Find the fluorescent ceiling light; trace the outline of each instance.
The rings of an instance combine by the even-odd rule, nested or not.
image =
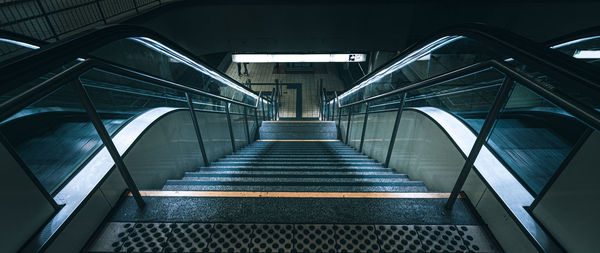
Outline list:
[[[366,54],[352,53],[348,54],[232,54],[232,61],[238,63],[264,63],[287,62],[362,62],[366,61]]]
[[[15,45],[32,49],[39,49],[39,46],[34,45],[27,43],[13,40],[2,38],[0,38],[0,42],[3,42]]]
[[[576,44],[590,40],[600,39],[600,36],[591,36],[593,37],[588,37],[574,40],[559,44],[551,47],[553,49],[555,49]]]
[[[600,59],[600,50],[577,50],[573,55],[574,58],[581,59]]]

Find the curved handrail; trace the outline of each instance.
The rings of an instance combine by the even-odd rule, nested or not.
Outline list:
[[[409,85],[392,91],[341,106],[340,108],[349,107],[390,96],[407,92],[413,90],[435,85],[442,82],[464,76],[479,71],[492,68],[512,77],[516,81],[532,90],[539,95],[554,103],[585,123],[596,130],[600,130],[600,112],[562,93],[558,90],[548,84],[541,84],[514,70],[503,62],[495,60],[488,60],[488,61],[477,63],[452,71],[418,82]]]
[[[509,56],[522,62],[529,66],[532,66],[557,80],[569,82],[571,88],[576,88],[576,85],[582,85],[586,87],[600,92],[600,74],[595,67],[591,65],[568,56],[515,34],[501,29],[478,24],[465,24],[467,25],[456,26],[448,28],[429,37],[425,40],[414,44],[406,49],[386,64],[381,66],[369,74],[356,81],[352,87],[359,85],[370,78],[417,50],[435,40],[445,36],[463,36],[480,41],[495,48]]]
[[[0,104],[0,122],[26,107],[35,101],[47,95],[60,87],[67,84],[82,74],[91,69],[97,69],[124,76],[134,79],[177,90],[203,96],[212,98],[229,103],[257,109],[256,105],[248,104],[222,96],[216,95],[200,90],[139,72],[133,71],[126,68],[122,67],[96,59],[89,59],[78,63],[68,69],[22,93]]]
[[[144,27],[132,25],[111,25],[91,30],[73,38],[50,44],[38,50],[19,55],[0,63],[0,94],[18,87],[22,84],[32,80],[70,62],[86,55],[90,52],[103,46],[110,42],[131,37],[146,37],[157,41],[169,47],[218,74],[222,77],[236,84],[242,88],[256,95],[256,93],[220,71],[210,67],[203,61],[187,50],[154,31]]]

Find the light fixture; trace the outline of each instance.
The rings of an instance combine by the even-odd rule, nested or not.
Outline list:
[[[2,38],[0,38],[0,42],[3,42],[15,45],[32,49],[39,49],[40,47],[38,46],[23,42],[13,40]]]
[[[600,59],[600,50],[576,50],[573,55],[574,58],[581,59]]]
[[[366,54],[354,53],[349,53],[345,54],[232,54],[232,61],[238,63],[274,63],[297,62],[362,62],[366,61]]]

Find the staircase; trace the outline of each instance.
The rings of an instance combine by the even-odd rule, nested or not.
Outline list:
[[[327,252],[334,253],[365,252],[498,252],[495,242],[460,198],[451,215],[444,215],[441,211],[446,200],[444,193],[428,193],[422,182],[410,181],[406,175],[394,173],[376,161],[357,152],[336,139],[337,133],[333,122],[263,122],[260,132],[261,140],[194,172],[186,173],[181,180],[169,180],[161,191],[145,191],[146,208],[140,210],[130,196],[124,199],[87,247],[85,252],[261,252]]]
[[[211,163],[209,167],[201,167],[197,172],[189,172],[181,179],[168,181],[162,190],[177,191],[227,191],[296,192],[427,192],[423,182],[409,180],[406,175],[394,173],[391,169],[383,167],[381,163],[374,160],[337,140],[337,130],[334,122],[313,121],[301,122],[276,121],[278,122],[264,122],[260,130],[260,140],[232,154]]]

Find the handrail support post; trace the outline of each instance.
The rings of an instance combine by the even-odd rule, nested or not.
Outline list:
[[[365,105],[366,106],[365,113],[362,130],[360,143],[359,148],[359,153],[361,153],[363,149],[365,134],[367,127],[368,118],[369,114],[369,102],[366,102]]]
[[[200,130],[198,123],[197,117],[196,116],[192,98],[190,94],[187,92],[185,93],[187,100],[189,109],[191,117],[191,118],[195,132],[201,152],[204,163],[204,164],[207,168],[209,166],[209,162],[206,154],[205,147],[203,143],[203,139]]]
[[[406,96],[406,92],[404,92],[400,94],[400,103],[397,112],[395,120],[389,145],[388,146],[388,150],[384,164],[384,167],[388,169],[395,142],[399,125],[404,107]]]
[[[350,106],[348,110],[348,115],[347,126],[345,138],[345,144],[348,144],[348,140],[350,128],[350,124],[352,115],[352,112],[353,106]]]
[[[509,77],[505,77],[505,79],[501,86],[497,96],[488,114],[468,156],[463,166],[451,193],[451,194],[444,208],[448,211],[452,209],[461,190],[479,153],[487,139],[494,125],[501,110],[508,99],[513,85],[513,80]]]
[[[232,147],[232,152],[236,152],[235,142],[234,135],[232,127],[232,124],[230,112],[230,107],[231,103],[228,102],[225,107],[229,133]]]
[[[73,86],[81,101],[90,119],[102,141],[113,160],[123,179],[127,185],[129,190],[133,196],[139,208],[144,208],[145,204],[138,189],[125,164],[118,150],[114,144],[111,137],[103,123],[89,96],[79,79],[73,80]]]

